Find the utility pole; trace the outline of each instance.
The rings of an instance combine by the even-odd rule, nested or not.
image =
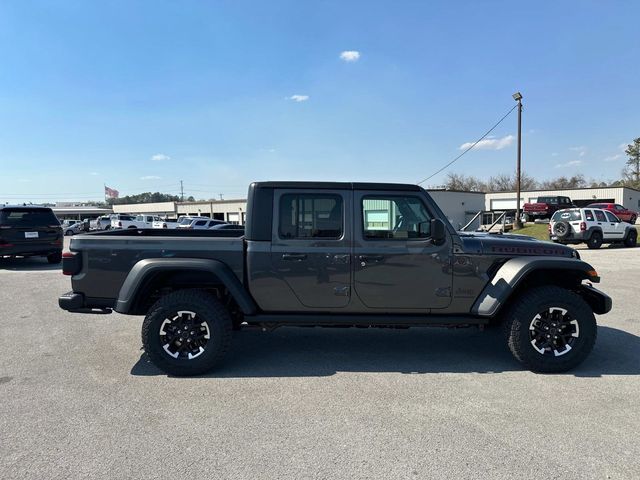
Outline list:
[[[224,200],[223,199],[223,195],[224,194],[220,193],[219,194],[220,201]]]
[[[180,180],[180,189],[181,193],[180,195],[181,199],[181,202],[185,201],[184,200],[184,193],[183,184],[183,180]]]
[[[520,92],[516,92],[513,97],[518,103],[518,124],[517,147],[517,157],[516,180],[516,193],[517,197],[516,202],[516,218],[514,224],[514,229],[518,229],[522,228],[520,204],[521,188],[521,129],[522,125],[521,121],[522,113],[522,95]]]

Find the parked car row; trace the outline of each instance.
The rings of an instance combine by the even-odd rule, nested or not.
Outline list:
[[[537,219],[551,219],[556,212],[571,208],[578,208],[570,198],[565,196],[544,196],[538,198],[536,202],[531,202],[523,204],[523,217],[524,221],[529,221]],[[620,220],[634,225],[638,217],[638,213],[619,204],[604,202],[588,204],[585,208],[593,208],[608,211],[614,214]]]

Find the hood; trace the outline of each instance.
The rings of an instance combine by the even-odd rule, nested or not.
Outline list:
[[[480,232],[458,232],[463,244],[464,252],[470,254],[478,254],[506,256],[558,256],[572,258],[579,258],[577,251],[570,247],[558,244],[548,241],[542,241],[528,236],[515,234],[496,234]]]

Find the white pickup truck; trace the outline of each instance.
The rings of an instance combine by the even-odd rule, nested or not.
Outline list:
[[[137,228],[139,229],[152,228],[154,222],[161,220],[159,216],[149,215],[139,215],[135,216],[129,215],[117,214],[111,221],[111,229],[130,229]]]

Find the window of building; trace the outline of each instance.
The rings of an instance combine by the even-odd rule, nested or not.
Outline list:
[[[280,198],[279,213],[279,234],[282,239],[330,238],[335,239],[342,237],[344,219],[342,198],[338,195],[316,194],[285,194]]]
[[[380,196],[363,198],[362,204],[363,234],[364,238],[369,240],[384,239],[415,239],[428,238],[430,234],[430,222],[432,218],[422,201],[418,197],[408,196],[392,196],[386,197]]]

